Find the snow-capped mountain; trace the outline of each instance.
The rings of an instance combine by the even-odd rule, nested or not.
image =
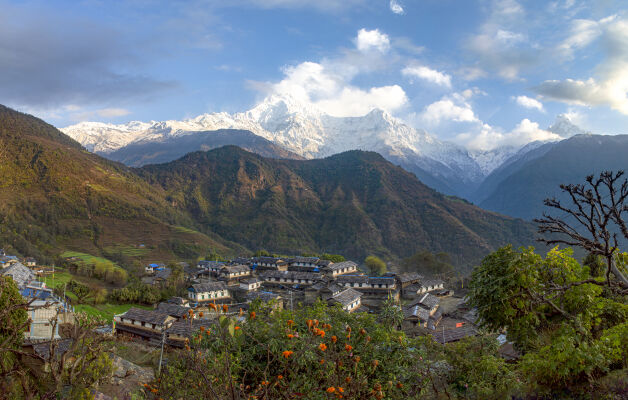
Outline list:
[[[521,147],[502,147],[489,151],[470,151],[456,144],[439,140],[423,130],[414,128],[384,111],[376,109],[361,117],[333,117],[309,105],[303,104],[288,96],[271,95],[249,111],[231,114],[223,112],[202,114],[192,119],[142,122],[136,121],[118,125],[95,122],[83,122],[61,130],[82,144],[89,150],[106,156],[115,151],[132,144],[165,141],[177,137],[224,129],[247,130],[305,158],[319,158],[349,150],[359,149],[379,152],[386,158],[414,173],[427,184],[444,193],[464,195],[477,187],[485,177],[519,151]],[[581,132],[566,117],[560,116],[551,128],[560,135],[571,136],[570,132]]]

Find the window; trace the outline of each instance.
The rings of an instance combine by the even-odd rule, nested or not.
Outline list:
[[[144,327],[145,326],[145,322],[143,322],[145,321],[141,322],[141,326]]]

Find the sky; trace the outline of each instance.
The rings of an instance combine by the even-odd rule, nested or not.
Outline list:
[[[547,130],[558,114],[565,114],[577,125],[596,134],[628,134],[628,6],[625,1],[427,0],[166,0],[0,1],[0,103],[37,116],[60,128],[82,121],[123,122],[190,118],[206,112],[236,112],[249,110],[270,94],[287,95],[337,116],[360,116],[377,107],[438,137],[474,148],[485,149],[501,144],[520,144],[533,140],[554,138]]]

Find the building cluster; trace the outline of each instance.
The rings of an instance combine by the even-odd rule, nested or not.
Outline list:
[[[331,305],[338,305],[347,312],[377,312],[389,298],[400,304],[403,302],[404,324],[423,327],[436,333],[443,319],[443,311],[439,306],[440,298],[451,295],[452,291],[445,289],[442,280],[425,278],[415,273],[396,274],[388,273],[383,276],[366,276],[353,261],[334,262],[316,257],[254,257],[235,259],[229,262],[201,261],[195,266],[183,265],[188,286],[186,298],[174,298],[167,302],[158,304],[154,310],[131,309],[126,313],[115,316],[115,329],[118,334],[138,336],[157,344],[162,342],[174,346],[183,346],[184,340],[203,324],[212,325],[212,312],[204,312],[205,318],[196,318],[200,311],[209,311],[209,304],[225,305],[234,313],[248,309],[252,301],[272,302],[275,307],[291,308],[299,304],[309,305],[321,300]],[[145,281],[158,284],[170,274],[169,267],[152,263],[146,267],[147,276]],[[191,310],[195,310],[192,318],[188,318]]]
[[[73,308],[65,300],[54,294],[53,290],[37,279],[38,266],[36,260],[30,257],[22,259],[16,256],[6,254],[4,250],[0,250],[0,275],[12,278],[21,294],[27,307],[28,314],[30,321],[24,332],[25,344],[36,343],[53,339],[60,339],[59,332],[60,325],[73,322]]]

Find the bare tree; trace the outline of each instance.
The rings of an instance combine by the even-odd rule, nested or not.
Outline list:
[[[619,251],[618,240],[618,234],[628,239],[628,228],[622,214],[628,211],[628,180],[624,177],[624,171],[616,172],[604,171],[597,178],[592,175],[586,177],[586,184],[576,184],[560,185],[561,190],[568,195],[571,201],[571,205],[565,205],[555,198],[545,199],[544,204],[549,207],[562,211],[565,215],[558,217],[544,213],[542,218],[533,220],[539,225],[539,234],[549,233],[550,237],[538,239],[548,245],[561,244],[583,248],[591,254],[602,257],[606,264],[606,278],[603,283],[595,279],[589,279],[576,284],[590,283],[603,284],[623,292],[628,291],[628,277],[618,268],[616,259]],[[566,220],[571,216],[575,221],[571,223]]]

